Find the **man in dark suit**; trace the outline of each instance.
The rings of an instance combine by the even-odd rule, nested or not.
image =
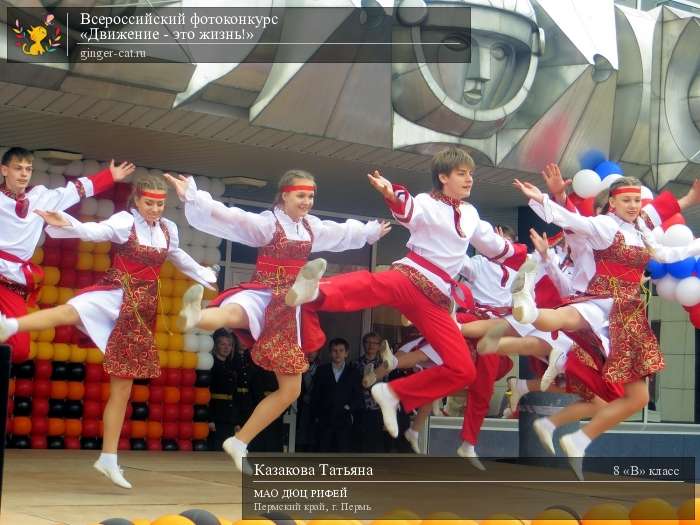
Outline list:
[[[343,339],[332,339],[329,344],[331,362],[319,367],[314,378],[314,387],[312,391],[312,412],[319,425],[320,433],[319,452],[350,452],[352,448],[352,436],[353,414],[362,409],[363,403],[360,372],[348,363],[349,343]]]

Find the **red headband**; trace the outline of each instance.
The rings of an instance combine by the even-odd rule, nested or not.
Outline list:
[[[610,197],[620,194],[625,193],[630,193],[641,194],[641,186],[622,186],[610,191]]]
[[[139,190],[138,193],[139,196],[158,200],[166,200],[167,196],[167,192],[160,193],[156,193],[142,190]]]
[[[287,185],[281,187],[280,190],[281,192],[302,191],[316,191],[316,185]]]

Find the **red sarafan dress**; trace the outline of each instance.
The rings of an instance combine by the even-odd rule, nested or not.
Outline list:
[[[148,378],[160,376],[158,353],[155,346],[154,335],[158,303],[158,282],[161,266],[168,260],[189,277],[209,287],[216,282],[216,274],[212,269],[201,266],[178,247],[178,232],[175,223],[163,218],[151,225],[133,208],[130,212],[123,211],[99,223],[81,223],[68,215],[63,215],[72,224],[68,227],[47,227],[47,234],[56,237],[77,237],[85,241],[99,242],[112,241],[112,266],[97,284],[79,291],[68,303],[75,308],[81,319],[79,329],[86,333],[105,354],[103,367],[111,375],[123,378]]]

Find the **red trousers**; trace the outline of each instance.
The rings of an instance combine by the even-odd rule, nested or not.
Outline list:
[[[311,306],[315,310],[338,312],[354,311],[381,306],[394,307],[412,322],[443,360],[443,364],[390,382],[391,388],[399,398],[405,410],[410,411],[467,386],[475,380],[476,371],[464,339],[457,325],[448,312],[433,302],[401,272],[392,269],[375,273],[359,271],[326,278],[321,281],[319,297]]]
[[[8,317],[18,317],[26,315],[28,312],[25,298],[1,285],[0,286],[0,312]],[[19,332],[8,339],[6,343],[11,347],[12,353],[12,362],[24,362],[28,357],[30,352],[30,334],[27,332]]]
[[[467,404],[464,415],[461,436],[463,441],[476,445],[478,440],[478,436],[489,408],[491,399],[493,395],[495,382],[508,373],[513,367],[512,360],[505,356],[490,354],[478,356],[476,360],[476,380],[469,386]]]

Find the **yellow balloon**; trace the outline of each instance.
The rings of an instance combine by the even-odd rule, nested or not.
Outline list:
[[[55,343],[54,346],[54,360],[59,361],[67,361],[71,354],[71,349],[70,345],[63,343]]]
[[[69,288],[64,287],[60,287],[58,290],[58,303],[63,304],[67,303],[70,299],[74,297],[74,290]]]
[[[678,521],[679,525],[695,525],[700,524],[700,497],[695,499],[689,499],[685,501],[678,507],[677,511]]]
[[[171,368],[181,368],[183,361],[183,351],[167,351],[168,367]]]
[[[36,247],[35,251],[30,260],[33,263],[39,265],[43,262],[44,256],[44,251],[42,247]]]
[[[111,260],[109,256],[105,254],[94,254],[93,257],[93,264],[92,266],[94,271],[100,272],[104,272],[108,270],[111,266]]]
[[[184,340],[183,336],[179,333],[174,333],[169,336],[168,347],[166,348],[170,351],[182,351],[184,348]]]
[[[159,308],[158,312],[163,315],[167,315],[167,314],[171,313],[172,307],[172,299],[168,296],[161,294],[159,298]]]
[[[562,509],[555,508],[557,509],[548,509],[540,513],[532,520],[531,525],[578,525],[579,521],[570,513]]]
[[[44,281],[43,279],[44,286],[53,286],[57,285],[60,279],[60,270],[56,267],[48,266],[43,268],[44,274]]]
[[[92,364],[99,364],[103,362],[104,356],[100,349],[95,347],[87,348],[86,362]]]
[[[171,294],[175,297],[181,297],[190,286],[190,284],[188,281],[179,279],[174,281],[173,293]]]
[[[169,325],[171,332],[182,334],[182,323],[180,320],[179,315],[175,314],[169,316]],[[176,311],[174,307],[171,311],[175,312],[179,312],[179,307]],[[175,299],[173,299],[173,303],[175,303]]]
[[[29,352],[28,359],[33,359],[37,356],[38,350],[38,343],[32,342],[30,344],[30,348]]]
[[[37,356],[36,354],[37,359],[48,360],[52,360],[54,353],[53,345],[48,342],[37,342]]]
[[[96,247],[94,242],[84,241],[80,240],[78,247],[78,251],[81,252],[90,253],[94,252]]]
[[[160,273],[160,277],[162,278],[166,278],[171,279],[174,275],[175,271],[175,267],[169,260],[165,260],[167,261],[161,266]]]
[[[169,323],[169,319],[167,316],[163,315],[158,315],[156,319],[156,331],[159,332],[168,332]]]
[[[147,519],[139,518],[131,520],[133,525],[151,525],[151,521]]]
[[[108,241],[104,241],[106,242],[95,243],[94,253],[103,254],[107,254],[109,253],[111,249],[112,243]]]
[[[39,332],[38,341],[43,342],[52,342],[55,336],[55,329],[53,328],[47,328],[49,329],[42,330]]]
[[[30,334],[30,340],[33,341],[37,341],[39,336],[39,332],[37,331],[31,331]]]
[[[162,332],[156,332],[155,336],[155,340],[156,348],[160,351],[166,351],[168,346],[168,340],[169,338],[167,334]]]
[[[169,297],[173,296],[174,281],[169,278],[165,278],[161,277],[159,280],[159,289],[161,296],[165,296]]]
[[[196,368],[198,360],[197,357],[197,353],[193,352],[183,352],[182,359],[182,363],[181,368],[186,369],[192,369]]]
[[[151,525],[197,525],[186,517],[179,515],[167,515],[159,518],[152,522]]]
[[[616,520],[613,522],[617,525],[629,525],[629,512],[627,508],[620,504],[614,503],[605,503],[594,506],[587,510],[582,519],[582,525],[603,525],[609,523],[610,520]]]
[[[634,525],[677,525],[677,514],[675,509],[666,501],[660,498],[648,498],[637,503],[629,510],[629,520]]]
[[[93,266],[93,255],[94,254],[90,253],[83,252],[78,254],[77,269],[85,271],[87,270],[91,270]]]
[[[215,298],[219,295],[219,293],[218,289],[209,289],[205,287],[203,297],[204,300],[211,300]]]
[[[87,348],[80,347],[76,345],[71,345],[71,351],[69,361],[76,363],[81,363],[86,361],[88,352]]]
[[[159,359],[159,364],[161,368],[167,368],[168,366],[168,352],[161,350],[158,351]]]
[[[501,513],[497,513],[485,519],[480,521],[480,525],[522,525],[523,521],[508,514]]]
[[[49,305],[53,305],[57,303],[59,295],[58,294],[58,289],[54,286],[43,286],[39,294],[39,303]]]

